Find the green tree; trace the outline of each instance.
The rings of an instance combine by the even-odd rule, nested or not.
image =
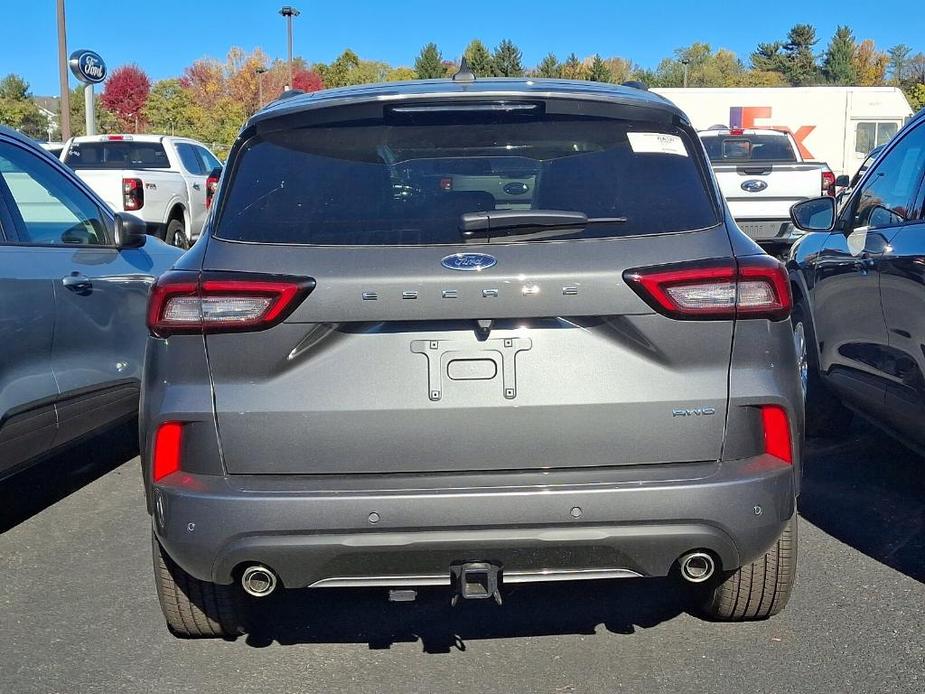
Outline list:
[[[32,138],[44,140],[48,135],[48,120],[35,103],[29,90],[29,85],[19,75],[9,74],[0,81],[0,123],[7,125],[22,132]]]
[[[415,61],[415,71],[419,79],[433,79],[440,78],[445,76],[445,68],[442,55],[435,43],[431,42],[424,46]]]
[[[857,79],[857,74],[854,63],[854,57],[857,46],[853,33],[848,26],[838,26],[824,53],[822,72],[827,82],[839,85],[853,85]]]
[[[588,78],[590,81],[601,82],[608,82],[612,81],[612,74],[609,68],[599,54],[595,54],[592,58],[590,66],[588,70]]]
[[[906,95],[911,107],[915,112],[925,107],[925,84],[921,83],[916,83],[906,90]]]
[[[560,70],[562,78],[575,80],[586,79],[586,68],[573,51],[561,66]]]
[[[415,80],[417,75],[414,69],[408,67],[400,66],[401,67],[390,68],[384,80],[389,82]]]
[[[522,63],[522,52],[510,39],[504,39],[499,43],[492,56],[496,75],[503,77],[522,77],[524,74],[524,69]]]
[[[543,59],[536,68],[535,72],[537,77],[546,78],[558,78],[562,76],[562,69],[557,57],[554,53],[550,52]]]
[[[483,42],[478,39],[474,39],[468,45],[463,54],[471,70],[476,77],[489,77],[494,76],[494,64],[491,54]]]
[[[360,61],[359,57],[352,49],[345,49],[339,57],[329,65],[319,65],[318,70],[322,77],[324,84],[328,87],[339,87],[351,85],[350,76],[351,71],[355,70],[359,67]]]
[[[204,111],[196,104],[190,91],[183,87],[179,79],[167,79],[156,82],[151,90],[144,108],[144,116],[153,132],[181,136],[194,137],[200,134],[197,130],[204,119]]]
[[[815,45],[818,41],[814,27],[807,24],[797,24],[792,27],[788,33],[787,40],[783,47],[785,58],[784,62],[785,74],[791,84],[795,86],[806,85],[816,82],[818,73],[815,55],[813,51]]]
[[[752,53],[750,58],[752,69],[757,71],[776,72],[783,73],[786,69],[785,65],[786,59],[782,51],[783,44],[780,42],[767,42],[765,43],[759,43],[755,51]]]
[[[889,57],[889,69],[893,82],[900,85],[904,82],[906,69],[909,57],[910,57],[912,50],[908,45],[902,43],[894,46],[888,49],[887,53]]]

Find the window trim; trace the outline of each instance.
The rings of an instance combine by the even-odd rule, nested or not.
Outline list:
[[[5,178],[0,174],[0,223],[9,223],[11,232],[3,234],[6,227],[0,230],[0,243],[7,246],[46,248],[66,248],[115,249],[114,230],[114,215],[80,179],[73,175],[62,165],[65,170],[56,170],[54,164],[48,163],[49,168],[54,169],[78,191],[95,207],[104,226],[107,243],[90,245],[58,243],[38,243],[24,240],[25,222]],[[0,138],[0,147],[6,145],[18,149],[26,156],[30,156],[41,161],[41,155],[16,140]]]

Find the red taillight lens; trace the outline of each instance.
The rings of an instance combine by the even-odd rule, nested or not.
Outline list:
[[[153,481],[157,482],[167,476],[181,469],[181,455],[183,424],[178,422],[167,422],[160,425],[156,432],[153,451],[152,470]]]
[[[282,321],[314,289],[315,281],[310,278],[246,275],[231,273],[204,273],[200,279],[194,273],[172,272],[161,276],[153,287],[148,306],[148,327],[154,335],[161,337],[177,333],[253,331],[266,329]]]
[[[738,128],[730,128],[728,133],[732,136],[742,136],[744,133],[744,129]]]
[[[207,178],[206,185],[206,209],[210,208],[215,194],[218,188],[219,178],[215,176],[211,176]]]
[[[835,196],[835,184],[836,178],[833,172],[829,171],[823,171],[821,175],[822,177],[822,185],[821,187],[822,195],[827,196]]]
[[[791,295],[787,273],[783,264],[769,256],[750,256],[737,259],[698,262],[625,271],[624,278],[643,300],[658,311],[673,318],[714,320],[740,318],[765,318],[779,321],[790,315]]]
[[[144,204],[144,190],[142,180],[137,178],[122,178],[123,209],[127,211],[133,211],[141,209]]]
[[[786,410],[782,407],[774,405],[766,405],[761,408],[764,439],[764,446],[765,452],[789,463],[793,464],[793,450],[790,425]]]

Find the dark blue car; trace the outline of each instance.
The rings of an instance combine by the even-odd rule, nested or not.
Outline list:
[[[45,454],[137,414],[139,386],[146,336],[145,313],[148,291],[155,277],[172,265],[183,252],[144,234],[142,222],[126,214],[115,215],[100,198],[52,156],[21,134],[0,126],[0,355],[0,479],[7,476]]]

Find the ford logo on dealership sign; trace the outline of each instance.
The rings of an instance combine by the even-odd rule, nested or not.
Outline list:
[[[742,183],[741,187],[744,191],[752,193],[757,193],[767,189],[768,185],[765,181],[752,179]]]
[[[86,84],[97,84],[103,82],[107,76],[107,72],[105,63],[99,55],[93,51],[81,49],[73,52],[70,56],[68,64],[75,77],[80,81]]]
[[[459,253],[444,257],[441,262],[442,266],[448,269],[464,271],[479,271],[493,267],[498,262],[493,256],[479,253]]]

